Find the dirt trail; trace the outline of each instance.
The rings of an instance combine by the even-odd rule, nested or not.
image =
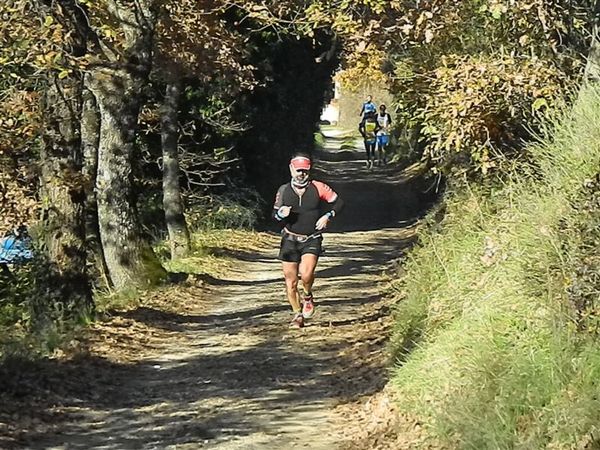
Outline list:
[[[147,310],[127,312],[126,319],[153,322],[168,333],[168,337],[143,350],[135,363],[112,368],[98,367],[96,375],[102,379],[89,387],[101,397],[94,401],[71,399],[48,409],[61,417],[61,425],[24,434],[22,441],[26,448],[63,449],[176,449],[289,449],[293,448],[336,449],[350,438],[336,406],[379,392],[386,383],[384,344],[389,323],[389,301],[381,296],[381,275],[409,244],[412,234],[408,225],[422,207],[417,188],[401,181],[391,168],[365,169],[361,151],[340,150],[341,141],[332,136],[327,142],[327,148],[319,154],[319,178],[328,180],[347,202],[347,208],[325,240],[326,252],[319,265],[315,292],[318,308],[315,316],[303,330],[289,330],[286,325],[291,316],[285,300],[280,265],[276,258],[278,237],[270,236],[263,252],[238,254],[239,262],[226,279],[210,280],[205,296],[211,300],[204,310],[167,315]],[[93,378],[96,369],[91,368],[85,376]]]

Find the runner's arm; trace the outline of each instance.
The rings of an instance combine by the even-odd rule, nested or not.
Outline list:
[[[328,185],[324,183],[317,181],[313,181],[314,184],[319,194],[319,198],[323,201],[327,203],[327,207],[330,208],[327,212],[328,217],[330,218],[334,217],[341,212],[344,206],[344,202],[338,194]]]
[[[363,138],[365,137],[365,122],[364,117],[360,122],[358,128],[359,131]]]
[[[315,225],[315,230],[321,231],[327,228],[329,223],[332,218],[336,216],[338,212],[342,209],[343,205],[343,201],[338,195],[334,200],[328,204],[332,209],[328,211],[320,217],[317,221]]]
[[[273,207],[273,211],[272,216],[275,220],[283,225],[286,219],[289,215],[289,211],[290,207],[283,206],[283,193],[285,186],[284,184],[278,189]]]
[[[330,218],[337,216],[342,210],[344,206],[344,202],[342,198],[338,196],[337,196],[335,200],[334,201],[329,203],[331,207],[331,209],[325,214],[329,214]]]

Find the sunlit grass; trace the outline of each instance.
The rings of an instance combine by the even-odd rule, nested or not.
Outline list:
[[[230,253],[243,252],[261,249],[273,244],[269,243],[270,237],[263,233],[244,230],[233,230],[213,229],[200,231],[192,234],[192,250],[189,255],[174,261],[166,260],[162,263],[169,272],[181,272],[197,274],[206,274],[217,277],[225,274],[237,260]]]
[[[207,229],[194,232],[191,236],[191,250],[186,256],[173,260],[169,259],[168,242],[163,241],[155,245],[155,252],[161,256],[161,263],[167,272],[192,275],[208,275],[216,278],[224,276],[237,262],[235,256],[236,252],[250,252],[274,245],[272,237],[265,233],[239,229]],[[136,307],[141,304],[141,297],[147,292],[132,288],[116,291],[105,291],[97,292],[95,296],[96,310],[101,313],[114,309],[127,309]]]

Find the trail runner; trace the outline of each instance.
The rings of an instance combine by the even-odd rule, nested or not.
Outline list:
[[[366,165],[367,169],[371,169],[373,167],[373,163],[375,159],[375,150],[377,139],[377,133],[380,129],[375,112],[368,112],[359,124],[359,131],[363,138],[366,155]]]
[[[343,201],[333,189],[325,183],[309,179],[312,162],[310,156],[304,153],[297,153],[291,158],[289,166],[291,181],[283,185],[278,189],[273,209],[273,217],[282,225],[282,236],[279,254],[282,265],[286,288],[287,297],[294,314],[290,327],[302,328],[306,319],[311,318],[316,310],[312,291],[318,259],[322,251],[322,233],[327,227],[331,219],[337,216],[343,206]],[[298,289],[298,277],[302,280],[302,293]]]
[[[379,108],[379,112],[377,115],[377,121],[379,125],[379,130],[377,133],[377,150],[378,156],[377,165],[383,165],[387,164],[386,148],[389,143],[389,137],[392,121],[390,114],[386,110],[386,104],[381,104]]]
[[[368,95],[366,98],[365,102],[362,104],[361,109],[359,116],[364,119],[364,115],[371,113],[376,113],[377,109],[375,104],[372,100],[372,96]]]

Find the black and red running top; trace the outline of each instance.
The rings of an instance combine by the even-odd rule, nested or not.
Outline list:
[[[321,216],[329,212],[332,217],[341,211],[344,202],[330,186],[322,182],[311,180],[301,195],[292,187],[291,182],[283,185],[278,189],[274,205],[273,217],[285,226],[287,230],[293,233],[304,235],[309,235],[316,232],[315,224]],[[292,206],[291,211],[288,217],[282,219],[276,214],[281,206]]]

